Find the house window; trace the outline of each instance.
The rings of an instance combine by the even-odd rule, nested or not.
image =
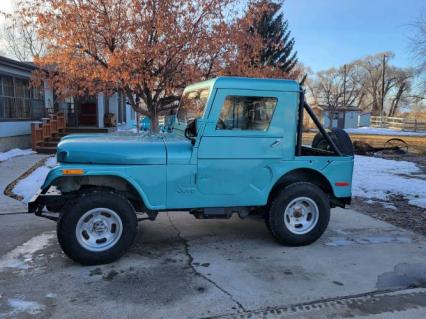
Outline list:
[[[277,98],[273,97],[240,96],[239,96],[227,96],[221,111],[216,127],[217,130],[244,130],[267,131],[269,127],[277,102]]]
[[[0,75],[0,120],[28,120],[41,118],[44,114],[43,90],[32,88],[31,89],[29,80],[5,75]]]

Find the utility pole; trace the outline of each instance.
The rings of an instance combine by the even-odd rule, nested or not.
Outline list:
[[[387,58],[386,54],[383,55],[382,68],[382,81],[381,100],[381,110],[380,114],[381,120],[381,126],[383,126],[384,107],[385,91],[385,81],[386,63],[386,58]]]
[[[346,107],[346,86],[347,70],[347,66],[345,63],[344,68],[344,72],[343,89],[343,107]]]

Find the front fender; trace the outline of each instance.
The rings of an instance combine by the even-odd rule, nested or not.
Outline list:
[[[113,176],[121,178],[129,183],[139,194],[146,207],[151,210],[158,210],[165,209],[165,170],[164,165],[132,165],[128,166],[116,165],[112,166],[104,165],[93,165],[71,164],[61,164],[51,170],[48,174],[42,186],[43,193],[51,186],[54,185],[56,180],[62,177],[101,176]],[[73,170],[77,169],[85,171],[82,175],[65,175],[63,170]]]

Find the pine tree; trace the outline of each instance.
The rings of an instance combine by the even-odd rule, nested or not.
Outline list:
[[[252,3],[248,11],[253,15],[253,24],[249,32],[254,32],[260,35],[264,40],[264,45],[262,49],[260,61],[260,66],[270,66],[279,68],[283,72],[290,74],[298,61],[297,56],[297,51],[293,52],[295,41],[289,30],[288,22],[284,17],[282,8],[284,1],[261,0]]]

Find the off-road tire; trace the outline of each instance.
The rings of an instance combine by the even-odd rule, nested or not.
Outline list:
[[[330,209],[329,200],[326,194],[317,186],[313,184],[305,182],[297,182],[286,187],[274,198],[269,211],[269,219],[267,222],[270,226],[270,230],[272,234],[279,243],[290,246],[301,246],[310,244],[316,241],[324,232],[328,225],[330,217]],[[314,227],[308,232],[304,234],[295,234],[288,229],[284,220],[284,212],[291,201],[299,197],[307,197],[314,201],[318,208],[319,215],[318,220]]]
[[[128,249],[132,244],[136,235],[138,223],[134,208],[126,198],[112,191],[94,191],[86,193],[82,193],[81,196],[71,201],[64,206],[61,212],[57,225],[57,237],[60,245],[66,255],[73,260],[83,265],[97,265],[110,263],[120,258]],[[107,250],[95,252],[85,249],[78,241],[76,235],[76,229],[78,221],[85,213],[94,208],[105,208],[113,210],[120,217],[122,224],[122,233],[116,244]]]
[[[336,146],[338,147],[342,154],[352,156],[354,155],[354,147],[350,138],[349,134],[345,131],[341,129],[333,128],[334,129],[328,130],[328,134]],[[312,143],[312,147],[330,151],[332,150],[330,146],[324,136],[320,132],[315,135]]]

